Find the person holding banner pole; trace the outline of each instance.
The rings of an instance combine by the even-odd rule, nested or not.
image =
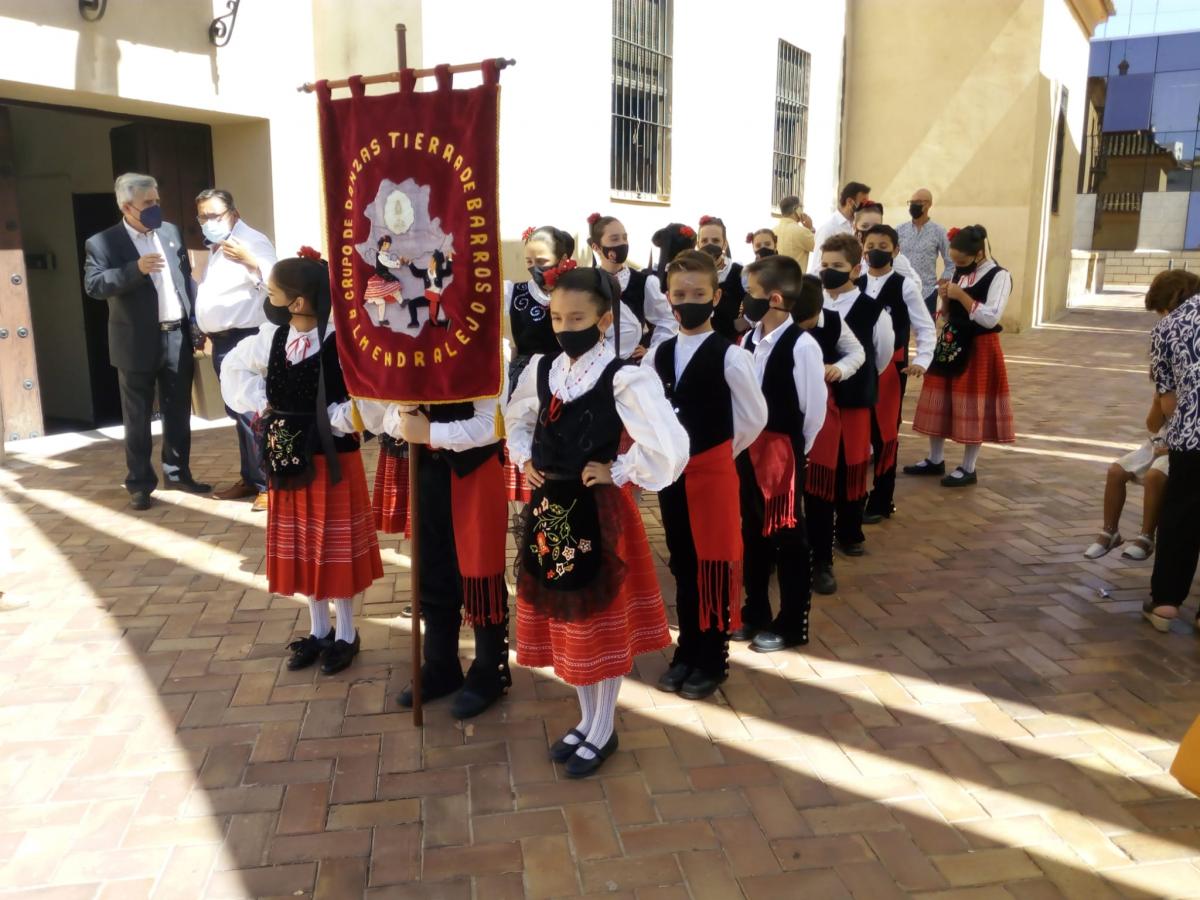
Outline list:
[[[568,778],[592,775],[616,751],[615,710],[623,677],[631,671],[634,656],[670,645],[663,600],[640,514],[625,484],[659,491],[677,480],[688,461],[689,443],[652,369],[624,365],[603,338],[620,293],[616,280],[598,267],[570,270],[557,278],[551,296],[551,319],[562,353],[534,356],[525,369],[505,411],[509,456],[522,466],[534,492],[517,529],[517,659],[523,666],[552,666],[556,674],[578,691],[581,722],[550,748],[551,758],[563,764]],[[628,450],[619,452],[623,431],[633,440]]]

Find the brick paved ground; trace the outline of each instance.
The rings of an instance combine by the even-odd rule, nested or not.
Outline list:
[[[131,514],[120,489],[121,447],[108,440],[49,459],[22,455],[0,474],[0,499],[20,567],[10,587],[32,599],[30,609],[0,613],[0,786],[0,895],[43,898],[238,897],[552,897],[594,893],[639,898],[1087,897],[1200,895],[1200,807],[1165,772],[1180,736],[1200,710],[1200,641],[1188,623],[1160,636],[1137,618],[1149,567],[1112,558],[1087,564],[1079,556],[1096,527],[1104,464],[1138,439],[1147,395],[1144,313],[1075,311],[1058,327],[1006,338],[1021,440],[1012,450],[985,450],[978,489],[952,494],[926,482],[900,484],[901,516],[871,533],[868,557],[838,563],[842,594],[817,600],[813,644],[803,652],[760,656],[739,649],[724,694],[697,705],[649,689],[665,658],[643,658],[620,698],[621,750],[594,781],[568,782],[546,759],[546,744],[574,722],[573,693],[541,672],[518,669],[509,699],[466,727],[450,720],[443,703],[430,708],[423,734],[390,701],[407,679],[406,573],[397,541],[387,544],[387,575],[365,598],[361,660],[338,678],[282,670],[282,646],[306,619],[297,603],[264,592],[262,520],[244,506],[168,494],[148,515]],[[196,473],[217,482],[234,476],[233,435],[222,429],[197,436]],[[919,459],[923,443],[906,435],[902,456]],[[650,507],[647,521],[661,553],[661,530]]]

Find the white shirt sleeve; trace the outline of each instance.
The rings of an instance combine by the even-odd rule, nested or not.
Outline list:
[[[841,326],[841,331],[836,348],[841,357],[834,365],[841,371],[841,380],[846,380],[855,374],[865,362],[866,358],[865,350],[853,332],[843,319]]]
[[[645,284],[644,310],[647,323],[652,328],[651,346],[655,346],[675,335],[678,330],[678,323],[675,318],[668,300],[662,290],[657,275],[648,275]]]
[[[630,307],[623,301],[618,301],[620,305],[620,354],[621,358],[628,358],[641,341],[642,335],[641,325]],[[615,325],[609,327],[605,336],[608,341],[613,342]]]
[[[799,340],[793,351],[793,375],[800,409],[804,417],[804,428],[805,454],[809,452],[825,421],[829,388],[824,379],[824,365],[820,347],[812,340]]]
[[[265,381],[271,348],[277,326],[268,323],[261,326],[257,334],[247,337],[236,345],[223,360],[220,381],[221,392],[224,403],[236,412],[243,414],[262,414],[267,408]]]
[[[657,345],[651,345],[640,360],[640,365],[655,373],[657,377],[657,371],[654,367],[654,360],[656,356]]]
[[[353,419],[353,403],[350,399],[339,403],[330,403],[327,408],[332,433],[336,436],[343,436],[356,433],[358,429]]]
[[[251,246],[253,252],[259,264],[259,274],[264,285],[269,278],[272,270],[278,260],[277,253],[274,247],[265,235],[258,235]]]
[[[540,405],[537,393],[537,371],[543,354],[535,354],[519,376],[516,387],[508,401],[504,411],[504,418],[506,434],[506,444],[511,462],[519,469],[532,457],[532,440]]]
[[[923,289],[922,281],[909,260],[903,253],[898,253],[893,262],[894,269],[904,276],[906,280],[912,280],[919,294]]]
[[[814,238],[814,247],[809,260],[808,272],[811,274],[818,274],[821,268],[821,247],[830,235],[830,221],[828,220],[817,228]]]
[[[496,419],[499,403],[497,398],[489,398],[474,401],[474,413],[470,419],[446,423],[430,422],[430,447],[454,451],[463,451],[493,444],[499,440],[496,428]]]
[[[615,373],[613,383],[617,412],[634,443],[629,450],[617,457],[612,466],[613,482],[619,487],[631,482],[648,490],[658,491],[670,485],[680,477],[688,461],[690,450],[689,438],[666,398],[662,384],[654,372],[641,367],[624,366]]]
[[[985,302],[977,306],[970,314],[970,318],[984,328],[992,328],[997,325],[1007,304],[1012,288],[1011,274],[1006,269],[998,272],[991,282]]]
[[[919,289],[913,282],[906,277],[902,285],[902,295],[907,309],[912,331],[916,345],[916,354],[911,364],[927,369],[931,363],[936,344],[936,329]]]
[[[360,399],[356,399],[354,403],[365,430],[377,435],[385,433],[384,420],[389,408],[392,404],[386,401]]]
[[[768,414],[767,404],[758,381],[753,359],[750,353],[736,346],[730,346],[726,352],[724,362],[725,379],[730,389],[733,415],[733,432],[732,449],[735,458],[755,441],[766,425]]]
[[[873,341],[876,359],[876,366],[877,372],[882,372],[889,365],[895,350],[894,346],[895,336],[894,327],[890,316],[885,310],[878,318],[873,330]]]

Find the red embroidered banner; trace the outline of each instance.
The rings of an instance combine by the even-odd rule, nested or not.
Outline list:
[[[367,97],[360,77],[350,78],[350,98],[332,99],[326,82],[317,84],[333,304],[341,366],[352,397],[413,403],[465,401],[497,396],[501,389],[502,291],[498,213],[498,66],[486,60],[483,86],[455,91],[448,66],[438,67],[436,91],[416,92],[412,72],[402,73],[399,92]]]

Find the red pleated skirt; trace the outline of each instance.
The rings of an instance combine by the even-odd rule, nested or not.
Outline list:
[[[320,454],[314,459],[315,477],[307,486],[289,490],[270,488],[266,542],[268,587],[271,591],[283,595],[301,595],[324,599],[347,599],[364,590],[383,573],[368,491],[360,451],[338,453],[343,478],[336,486],[329,483],[326,460]]]
[[[503,466],[507,500],[512,501],[517,501],[521,503],[529,503],[531,498],[531,489],[522,471],[509,460],[507,446],[504,451],[505,455]]]
[[[409,463],[408,458],[389,452],[381,444],[375,477],[372,501],[375,528],[387,534],[408,534],[408,491]]]
[[[552,618],[517,595],[517,662],[530,667],[552,667],[559,678],[574,686],[585,686],[630,673],[636,655],[661,649],[670,645],[664,602],[660,591],[651,553],[639,512],[627,489],[616,492],[619,499],[620,535],[617,554],[627,563],[626,578],[617,596],[602,612],[583,620],[567,622]]]
[[[948,438],[959,443],[1011,443],[1016,440],[1007,373],[998,333],[978,334],[974,339],[965,371],[953,376],[931,373],[926,374],[913,422],[914,431],[931,436]]]

